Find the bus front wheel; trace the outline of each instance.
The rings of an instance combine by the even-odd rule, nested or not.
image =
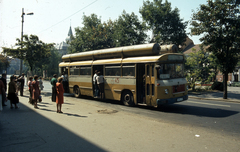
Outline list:
[[[75,97],[79,98],[81,95],[79,87],[74,87],[74,93]]]
[[[133,106],[136,104],[134,102],[132,93],[129,91],[124,91],[121,98],[124,105],[129,106]]]

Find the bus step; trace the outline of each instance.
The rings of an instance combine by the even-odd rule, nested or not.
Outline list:
[[[147,104],[143,103],[138,103],[138,105],[143,106],[147,106]]]

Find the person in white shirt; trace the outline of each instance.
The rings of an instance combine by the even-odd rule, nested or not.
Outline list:
[[[103,75],[99,72],[98,71],[98,76],[96,78],[98,87],[100,91],[100,98],[103,99],[104,97],[104,79]]]
[[[95,69],[95,73],[93,77],[93,81],[94,93],[94,97],[97,97],[98,95],[98,91],[99,93],[98,88],[98,87],[96,79],[98,71],[96,70]]]

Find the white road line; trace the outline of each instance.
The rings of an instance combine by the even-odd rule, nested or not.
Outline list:
[[[187,102],[200,104],[211,105],[215,106],[228,107],[232,107],[230,105],[226,105],[218,104],[214,104],[201,102],[187,101]]]

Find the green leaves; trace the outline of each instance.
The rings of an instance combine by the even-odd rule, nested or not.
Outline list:
[[[134,13],[130,14],[129,14],[124,11],[118,19],[114,21],[110,20],[107,21],[102,23],[100,17],[99,19],[97,15],[93,14],[89,16],[84,15],[83,19],[83,23],[84,27],[81,28],[79,27],[75,29],[76,33],[76,37],[70,42],[70,46],[68,50],[69,53],[81,52],[100,49],[131,45],[141,44],[145,43],[147,37],[145,33],[146,28],[144,23],[141,23],[138,18]]]
[[[14,49],[8,48],[3,48],[3,52],[7,54],[7,56],[12,56],[12,57],[21,59],[25,61],[30,67],[30,68],[32,72],[33,68],[36,68],[36,65],[40,65],[44,64],[43,59],[48,58],[51,54],[50,55],[50,50],[53,46],[53,44],[47,44],[39,40],[38,36],[34,35],[30,35],[29,37],[26,35],[23,36],[23,40],[21,43],[20,39],[17,39],[16,47],[18,48]]]
[[[148,25],[149,29],[153,31],[154,39],[150,40],[153,42],[161,43],[163,44],[167,44],[171,43],[172,44],[176,44],[177,46],[182,45],[185,43],[187,35],[185,29],[186,31],[187,22],[183,22],[183,19],[180,19],[179,12],[180,11],[176,8],[172,10],[171,5],[171,3],[166,0],[165,3],[162,3],[162,0],[154,0],[153,2],[147,1],[143,3],[143,7],[141,8],[140,9],[140,13],[141,13],[144,20]]]

